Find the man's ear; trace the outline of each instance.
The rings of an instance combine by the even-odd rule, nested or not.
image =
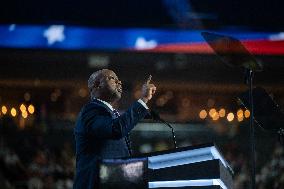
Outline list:
[[[94,83],[93,88],[98,89],[96,88],[100,88],[100,81],[98,80],[97,79]]]

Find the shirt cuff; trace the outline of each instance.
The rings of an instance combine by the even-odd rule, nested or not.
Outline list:
[[[149,109],[145,102],[143,100],[139,99],[138,101],[144,108],[148,110]]]

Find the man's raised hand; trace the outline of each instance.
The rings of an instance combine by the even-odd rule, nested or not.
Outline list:
[[[146,82],[143,84],[142,89],[142,98],[141,98],[146,104],[150,99],[151,101],[152,96],[155,94],[156,90],[156,89],[155,85],[151,83],[152,76],[150,74]]]

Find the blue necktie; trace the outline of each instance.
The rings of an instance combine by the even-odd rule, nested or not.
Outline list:
[[[118,118],[120,116],[119,112],[115,109],[114,108],[113,112],[115,116],[115,118]]]

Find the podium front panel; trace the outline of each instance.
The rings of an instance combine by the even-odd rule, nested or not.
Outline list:
[[[148,188],[147,171],[147,158],[142,158],[136,159],[138,158],[134,159],[107,159],[101,160],[103,161],[99,163],[99,188],[102,189],[144,189]]]

